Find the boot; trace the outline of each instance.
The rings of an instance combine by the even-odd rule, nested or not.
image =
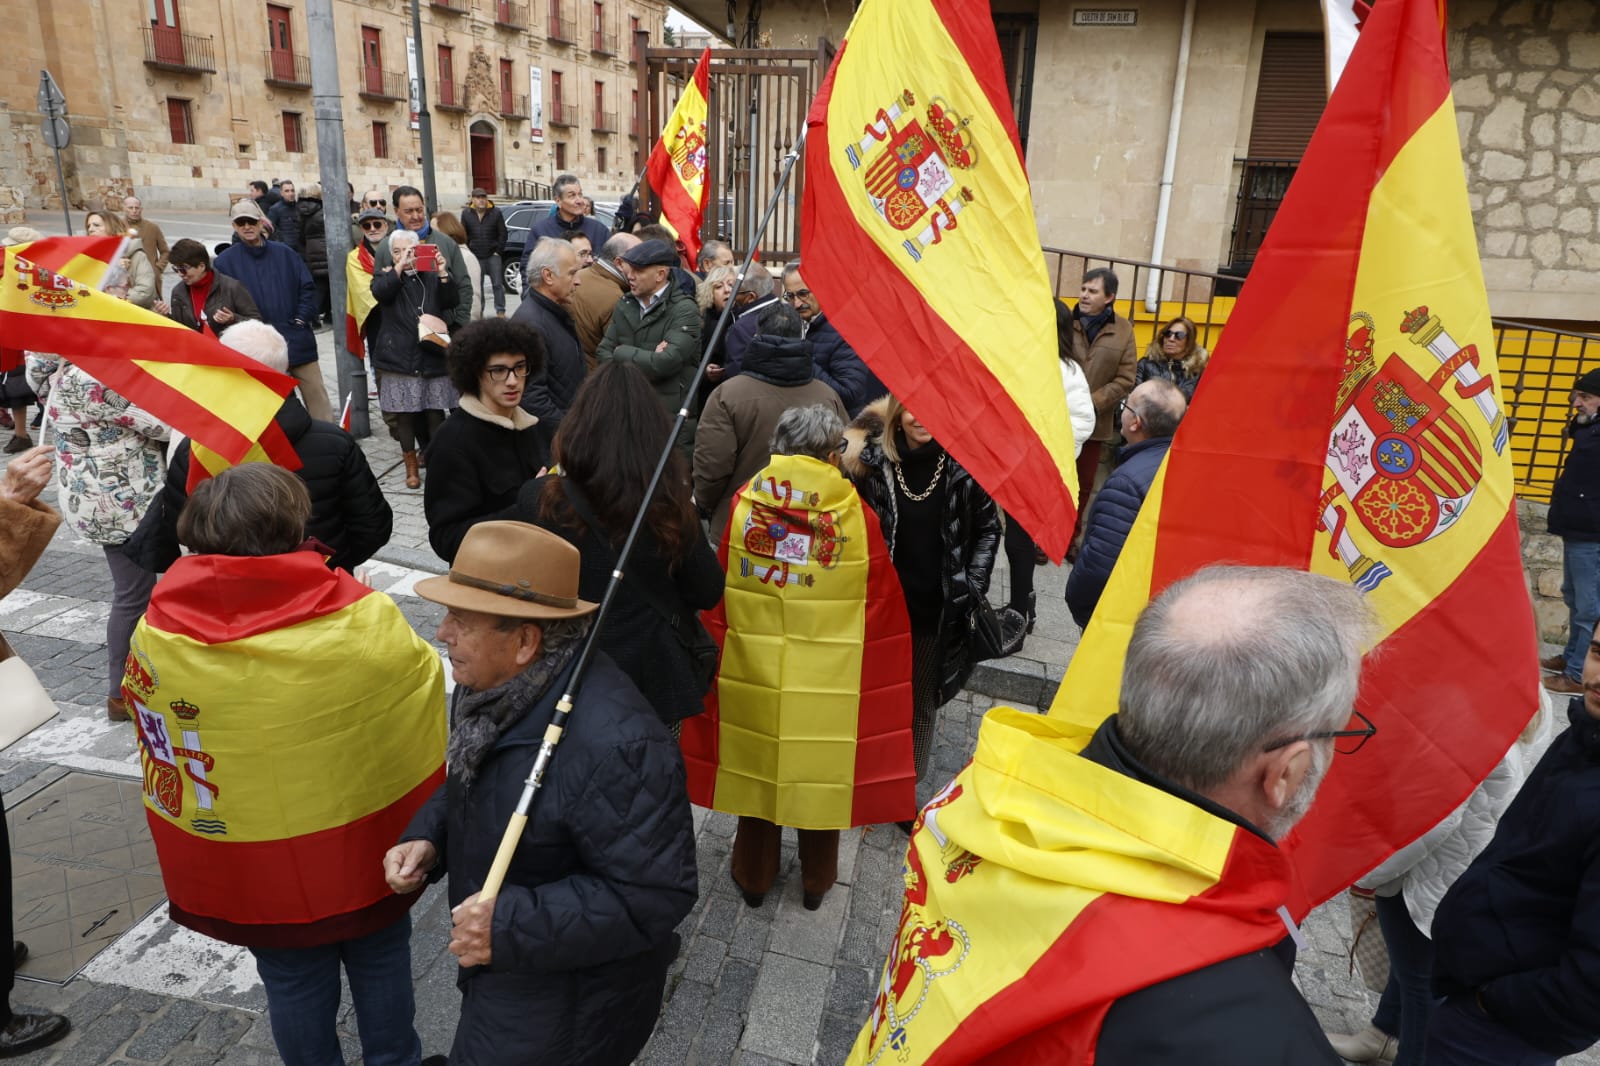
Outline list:
[[[1369,1024],[1366,1028],[1354,1034],[1325,1033],[1335,1052],[1348,1061],[1358,1063],[1391,1063],[1395,1061],[1398,1049],[1398,1039]]]
[[[107,702],[107,719],[113,722],[126,722],[131,719],[124,699],[119,697],[108,697]]]
[[[417,453],[413,450],[402,452],[405,468],[405,486],[409,489],[419,489],[421,485]]]

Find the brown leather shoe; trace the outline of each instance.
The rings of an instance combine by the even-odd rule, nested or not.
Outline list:
[[[1548,672],[1557,673],[1564,672],[1566,663],[1564,654],[1556,654],[1540,660],[1540,665],[1542,669]]]
[[[405,487],[413,490],[421,487],[419,472],[418,457],[416,451],[409,451],[402,454],[405,470]]]
[[[1582,684],[1569,678],[1564,673],[1553,677],[1546,677],[1543,682],[1544,688],[1552,693],[1578,695],[1584,692]]]
[[[125,700],[119,697],[112,697],[107,699],[107,718],[113,722],[126,722],[130,720],[130,716],[127,710]]]
[[[16,1056],[51,1043],[66,1035],[70,1028],[69,1020],[60,1015],[28,1007],[14,1007],[12,1011],[12,1019],[0,1032],[0,1057]]]

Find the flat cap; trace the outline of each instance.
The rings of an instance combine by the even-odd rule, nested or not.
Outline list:
[[[680,260],[677,252],[667,242],[657,239],[643,241],[622,255],[623,261],[635,267],[662,266],[677,266]]]

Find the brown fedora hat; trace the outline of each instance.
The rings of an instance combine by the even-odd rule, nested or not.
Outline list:
[[[415,592],[421,597],[448,607],[506,617],[537,619],[562,619],[579,617],[596,611],[598,604],[577,598],[581,553],[565,539],[534,525],[513,521],[488,521],[473,525],[464,536],[448,577],[431,577],[417,582]]]

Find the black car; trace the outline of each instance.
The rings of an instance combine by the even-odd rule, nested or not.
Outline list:
[[[501,206],[508,233],[502,265],[506,289],[520,296],[522,289],[521,263],[528,233],[535,221],[548,215],[556,207],[553,200],[530,200]],[[614,213],[596,204],[593,216],[610,230],[614,223]]]

